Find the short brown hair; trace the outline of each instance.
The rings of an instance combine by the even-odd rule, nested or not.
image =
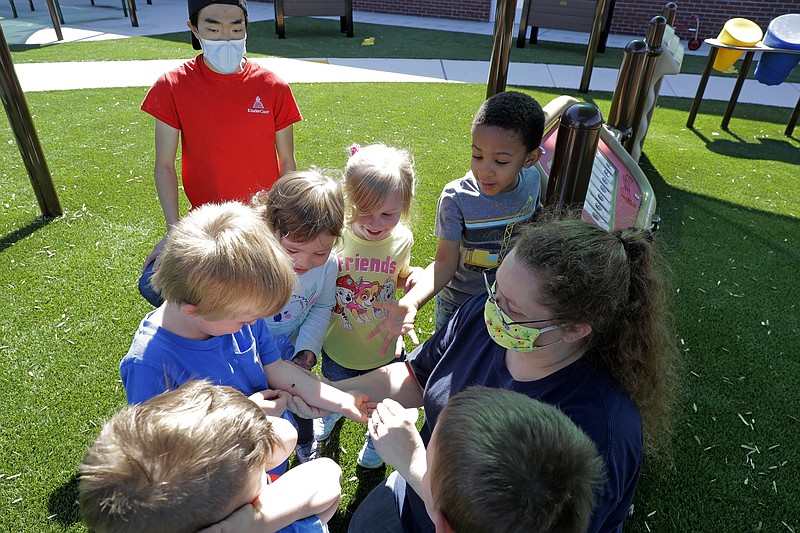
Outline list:
[[[414,194],[415,176],[412,160],[408,152],[379,143],[358,148],[349,159],[345,169],[345,193],[349,209],[349,223],[355,221],[360,214],[372,213],[380,209],[390,195],[397,193],[403,205],[401,216],[403,220],[407,220],[410,210],[410,205]]]
[[[278,233],[280,237],[287,238],[293,242],[304,243],[312,241],[321,234],[328,233],[337,238],[341,237],[344,223],[344,199],[341,187],[335,180],[314,169],[290,172],[283,176],[268,190],[261,190],[253,196],[251,203],[258,211],[273,231]]]
[[[161,256],[160,265],[152,279],[152,285],[166,301],[179,304],[191,304],[197,306],[197,314],[212,320],[229,318],[238,314],[249,313],[261,317],[271,316],[284,307],[297,283],[292,262],[265,223],[254,209],[239,202],[229,202],[220,204],[206,204],[193,210],[170,230],[165,249]]]
[[[81,513],[86,524],[99,532],[148,533],[153,531],[192,532],[222,519],[254,497],[245,493],[249,487],[245,480],[255,472],[263,469],[281,443],[268,418],[255,403],[234,388],[214,385],[207,381],[189,381],[177,389],[158,395],[143,403],[126,407],[105,424],[79,469],[79,489]]]
[[[595,492],[603,483],[603,463],[592,440],[557,408],[514,391],[473,386],[452,397],[440,414],[435,429],[436,456],[429,475],[434,506],[440,509],[456,532],[502,532],[581,533],[587,529],[595,501]]]

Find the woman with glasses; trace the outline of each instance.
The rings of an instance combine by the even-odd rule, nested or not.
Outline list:
[[[450,397],[472,384],[513,390],[559,407],[594,441],[605,463],[607,480],[604,491],[596,496],[596,505],[589,531],[619,531],[629,510],[645,453],[658,456],[670,437],[670,405],[678,350],[665,313],[665,292],[661,268],[649,233],[631,228],[610,233],[581,220],[560,220],[529,227],[497,270],[494,284],[487,279],[487,294],[472,297],[444,328],[409,355],[407,363],[397,363],[337,386],[362,390],[376,402],[389,396],[405,407],[425,406],[425,422],[417,438],[413,426],[390,402],[379,404],[369,426],[380,455],[398,471],[364,500],[351,521],[350,531],[434,531],[420,494],[426,493],[421,480],[426,468],[423,444],[427,444],[440,412]],[[498,449],[498,460],[514,460]]]
[[[604,462],[606,482],[597,497],[588,532],[621,531],[636,488],[644,456],[659,457],[671,437],[670,408],[678,350],[665,313],[665,290],[659,262],[648,232],[632,229],[608,232],[581,220],[563,220],[536,224],[526,229],[497,270],[494,283],[487,282],[487,294],[477,295],[460,308],[447,325],[409,355],[406,362],[392,364],[353,379],[335,383],[338,388],[363,391],[378,403],[368,426],[379,453],[396,471],[364,499],[350,522],[350,532],[375,531],[394,532],[435,531],[422,498],[429,489],[423,481],[427,468],[425,450],[440,413],[450,398],[470,385],[509,389],[556,406],[593,440]],[[424,406],[426,420],[419,433],[404,408]],[[516,461],[511,435],[508,449],[497,450],[496,462]],[[475,512],[493,512],[475,505]]]

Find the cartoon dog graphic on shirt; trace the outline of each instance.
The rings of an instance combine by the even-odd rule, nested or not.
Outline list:
[[[379,318],[375,316],[375,309],[371,306],[380,292],[382,287],[380,283],[374,282],[363,281],[363,277],[358,279],[356,293],[354,299],[346,307],[353,319],[360,324],[365,324],[371,322],[368,311],[372,310],[373,314],[373,318]]]
[[[377,299],[380,302],[384,303],[394,299],[396,284],[392,278],[387,278],[381,287]],[[385,318],[388,314],[387,310],[373,308],[374,315],[376,319],[380,319]]]
[[[352,331],[353,327],[347,317],[346,311],[354,300],[357,289],[356,283],[348,273],[336,279],[336,303],[332,312],[340,317],[345,331]]]

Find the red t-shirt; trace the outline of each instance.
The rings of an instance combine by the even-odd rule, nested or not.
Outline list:
[[[290,87],[273,73],[251,61],[246,61],[242,72],[234,74],[220,74],[208,69],[201,55],[160,77],[146,95],[141,109],[168,125],[181,131],[181,175],[185,193],[193,208],[206,203],[233,200],[248,201],[257,190],[271,187],[280,176],[275,145],[276,132],[302,119]]]

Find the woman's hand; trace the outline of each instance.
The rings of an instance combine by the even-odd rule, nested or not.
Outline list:
[[[344,405],[341,410],[342,414],[355,421],[363,423],[368,423],[369,419],[370,397],[358,390],[351,390],[346,393],[351,397],[353,402],[352,405]]]
[[[384,461],[402,473],[406,471],[415,459],[415,455],[420,451],[424,451],[424,445],[415,425],[418,417],[418,408],[406,409],[396,401],[388,398],[376,405],[368,425],[368,431],[373,440],[377,451]]]

